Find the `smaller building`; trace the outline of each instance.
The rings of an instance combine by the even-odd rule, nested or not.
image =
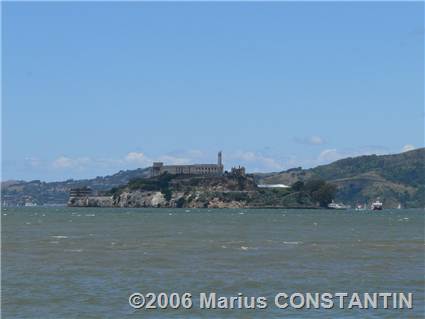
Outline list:
[[[93,190],[89,187],[83,187],[79,188],[72,188],[69,193],[70,197],[88,197],[93,195]]]
[[[245,176],[246,174],[245,167],[237,166],[239,167],[232,167],[230,174],[232,175],[239,176]]]

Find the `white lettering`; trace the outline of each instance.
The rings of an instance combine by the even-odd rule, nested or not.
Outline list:
[[[339,298],[339,308],[343,309],[344,307],[344,297],[347,297],[348,295],[348,293],[335,293],[335,295],[334,296]]]
[[[314,293],[314,295],[311,293],[306,293],[306,308],[309,309],[313,306],[313,308],[317,309],[319,308],[319,304],[320,294],[318,293]]]
[[[304,307],[305,303],[305,299],[304,294],[300,293],[295,293],[290,296],[290,300],[289,300],[291,307],[296,308],[294,309],[299,309]],[[300,299],[299,303],[296,303],[296,299],[298,298]]]
[[[334,303],[332,297],[333,297],[331,293],[323,293],[321,296],[321,301],[320,306],[325,309],[330,309],[334,307]]]
[[[283,309],[284,309],[288,307],[286,300],[288,297],[289,296],[285,293],[278,293],[275,297],[275,304],[278,308]],[[282,301],[280,300],[282,297],[283,301],[283,303],[281,303]]]
[[[413,294],[411,293],[407,293],[407,298],[406,295],[403,293],[399,293],[399,309],[404,309],[404,305],[406,305],[408,309],[412,309],[413,307]]]
[[[203,309],[215,309],[216,307],[216,293],[214,292],[212,293],[207,294],[205,293],[200,293],[200,308]],[[208,298],[207,296],[208,294]]]
[[[382,297],[383,297],[383,307],[384,309],[388,309],[388,297],[389,297],[393,294],[389,293],[379,293],[379,296]]]
[[[353,293],[350,299],[350,301],[348,307],[350,309],[351,309],[355,306],[359,308],[360,309],[364,308],[363,307],[358,293]]]
[[[369,309],[369,303],[372,309],[377,309],[378,307],[378,295],[377,293],[373,293],[372,296],[368,293],[365,293],[364,296],[364,307],[365,309]]]

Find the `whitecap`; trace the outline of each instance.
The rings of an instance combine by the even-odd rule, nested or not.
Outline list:
[[[64,239],[69,237],[61,235],[60,235],[54,235],[56,236],[51,236],[49,237],[60,239]]]
[[[250,249],[246,246],[241,246],[241,250],[247,250]]]
[[[185,210],[185,212],[190,212],[190,210]]]
[[[222,245],[221,248],[226,249],[227,247],[228,246]]]
[[[7,213],[4,213],[3,216],[7,216]]]
[[[65,249],[64,252],[81,252],[84,250],[82,249]]]
[[[284,241],[283,244],[290,245],[295,245],[302,244],[302,242],[300,241]]]
[[[85,216],[89,217],[93,217],[96,215],[94,214],[87,214]]]
[[[48,243],[55,244],[59,244],[59,241],[51,241]]]

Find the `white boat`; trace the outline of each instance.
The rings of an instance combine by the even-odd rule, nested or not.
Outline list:
[[[37,204],[32,202],[26,202],[24,206],[27,207],[33,207],[37,206]]]
[[[367,206],[365,203],[364,205],[358,204],[356,208],[354,209],[357,211],[363,211],[367,210]]]
[[[378,198],[376,201],[372,203],[371,208],[373,210],[382,210],[383,208],[383,204]]]
[[[333,209],[347,209],[351,208],[351,206],[343,204],[344,203],[335,203],[333,200],[329,205],[328,203],[328,208]]]

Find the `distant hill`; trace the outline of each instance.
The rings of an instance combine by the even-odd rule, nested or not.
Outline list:
[[[43,182],[39,180],[34,180],[29,182],[23,181],[8,181],[2,182],[2,187],[1,191],[2,197],[2,203],[10,206],[23,205],[27,202],[35,203],[41,205],[66,204],[69,196],[69,190],[72,188],[87,186],[96,191],[105,191],[115,187],[127,184],[131,180],[137,178],[149,177],[149,168],[140,169],[121,171],[115,174],[103,177],[97,177],[93,179],[74,180],[70,180],[59,182]]]
[[[353,205],[358,204],[369,203],[379,197],[383,200],[385,207],[395,207],[400,203],[405,207],[425,207],[425,148],[422,148],[403,153],[390,155],[371,155],[342,159],[327,165],[323,165],[310,169],[297,168],[273,174],[260,174],[256,176],[258,182],[266,184],[275,184],[280,183],[291,185],[297,181],[304,181],[316,178],[323,179],[336,185],[338,189],[336,200]]]
[[[294,168],[283,172],[255,174],[256,183],[267,184],[282,184],[291,185],[298,181],[305,181],[318,178],[335,184],[338,189],[336,200],[352,205],[365,203],[369,204],[379,196],[383,201],[385,207],[396,207],[400,202],[405,207],[425,207],[425,147],[411,151],[392,155],[369,155],[343,159],[335,162],[310,169]],[[106,191],[119,186],[126,185],[131,179],[149,177],[149,168],[141,169],[121,171],[113,175],[82,180],[69,180],[61,182],[44,182],[37,180],[28,182],[22,181],[8,181],[2,182],[2,202],[11,206],[22,205],[28,202],[40,204],[66,204],[68,200],[68,193],[70,188],[88,186],[97,191]]]

